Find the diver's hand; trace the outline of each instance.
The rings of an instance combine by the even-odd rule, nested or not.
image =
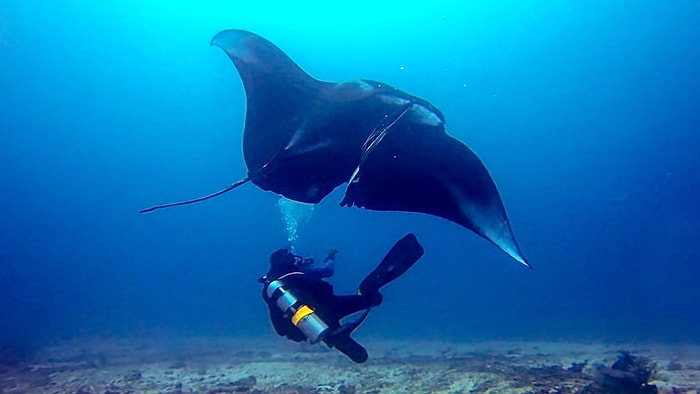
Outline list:
[[[334,261],[336,256],[339,252],[339,250],[335,248],[333,248],[329,250],[326,256],[323,260],[323,263],[326,264],[332,261]]]

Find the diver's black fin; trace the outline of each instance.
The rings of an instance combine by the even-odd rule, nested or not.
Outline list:
[[[354,363],[364,363],[368,358],[368,354],[365,348],[349,336],[351,331],[334,335],[332,339],[330,338],[326,339],[325,341],[328,346],[335,348],[350,358]]]
[[[376,268],[371,273],[366,276],[360,284],[358,289],[361,294],[369,294],[377,291],[383,286],[396,279],[404,273],[423,256],[424,250],[413,233],[409,233],[395,244]]]

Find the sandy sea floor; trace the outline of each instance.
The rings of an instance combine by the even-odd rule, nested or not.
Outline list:
[[[365,364],[354,364],[338,353],[321,346],[291,344],[277,337],[256,340],[193,338],[174,341],[133,339],[67,341],[47,346],[30,355],[18,355],[7,349],[0,351],[0,393],[98,393],[103,394],[148,393],[346,393],[610,393],[614,392],[639,393],[655,392],[654,385],[662,393],[700,393],[700,346],[682,346],[536,342],[494,342],[464,343],[363,341],[371,356]],[[606,384],[605,378],[630,379],[629,373],[610,368],[625,350],[638,360],[646,358],[654,371],[647,384],[638,385],[631,391]]]

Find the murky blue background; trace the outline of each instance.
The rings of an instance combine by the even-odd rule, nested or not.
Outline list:
[[[0,1],[0,346],[30,346],[58,338],[137,335],[259,336],[276,341],[255,279],[266,271],[268,254],[288,243],[276,196],[249,185],[209,202],[139,216],[137,209],[213,192],[246,174],[240,150],[245,98],[239,76],[223,52],[208,45],[213,34],[226,28],[246,28],[270,39],[315,77],[326,80],[379,79],[432,102],[447,115],[448,132],[470,145],[487,165],[500,189],[520,245],[536,270],[530,271],[466,229],[434,217],[405,213],[375,212],[338,207],[343,186],[316,207],[310,220],[300,225],[296,251],[322,257],[330,246],[341,249],[333,282],[339,292],[350,292],[400,236],[415,231],[427,251],[423,259],[406,275],[386,288],[384,303],[358,332],[358,338],[503,339],[700,342],[700,207],[700,3],[693,1],[654,2],[624,1],[503,1],[359,2],[336,7],[324,2],[255,2],[184,2]]]

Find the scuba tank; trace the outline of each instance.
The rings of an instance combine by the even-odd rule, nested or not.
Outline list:
[[[268,284],[266,291],[267,296],[273,301],[286,317],[289,317],[293,325],[301,330],[310,343],[314,344],[322,340],[329,330],[328,326],[316,313],[311,307],[300,302],[295,295],[283,287],[283,283],[279,280],[274,280]]]

